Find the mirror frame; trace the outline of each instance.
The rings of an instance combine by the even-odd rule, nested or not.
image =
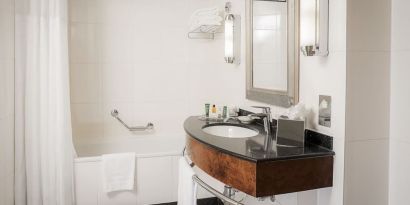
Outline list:
[[[288,47],[287,64],[288,81],[287,79],[288,89],[286,92],[282,91],[272,90],[253,87],[253,2],[258,0],[246,0],[246,57],[247,61],[246,66],[246,97],[247,99],[261,102],[282,107],[289,107],[298,103],[299,99],[299,57],[300,53],[299,36],[299,0],[286,0],[288,13],[287,24],[288,40],[287,45]],[[272,1],[283,2],[283,0],[259,0],[260,1]]]

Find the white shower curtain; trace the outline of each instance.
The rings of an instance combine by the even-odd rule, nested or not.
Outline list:
[[[73,205],[73,148],[71,128],[69,90],[68,51],[67,26],[67,0],[15,0],[16,6],[16,52],[16,94],[15,151],[15,205]]]

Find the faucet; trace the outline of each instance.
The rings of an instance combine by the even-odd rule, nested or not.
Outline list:
[[[257,106],[253,106],[251,107],[263,109],[262,110],[262,113],[260,113],[250,114],[249,116],[259,117],[259,118],[263,119],[264,125],[264,129],[266,133],[265,139],[264,142],[264,149],[265,151],[269,151],[272,145],[273,141],[273,139],[271,127],[271,121],[272,121],[270,108],[268,107]]]

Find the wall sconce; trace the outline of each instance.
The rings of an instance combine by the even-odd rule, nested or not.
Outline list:
[[[329,52],[328,50],[329,32],[329,0],[315,0],[315,40],[314,45],[305,45],[301,47],[301,49],[302,53],[306,56],[328,56]]]
[[[231,2],[226,2],[225,6],[225,10],[226,16],[225,14],[224,25],[225,29],[224,33],[225,37],[225,62],[231,64],[235,63],[239,63],[238,56],[237,54],[239,49],[238,42],[239,39],[240,41],[240,23],[238,26],[239,19],[239,22],[240,16],[235,16],[235,15],[231,13]]]

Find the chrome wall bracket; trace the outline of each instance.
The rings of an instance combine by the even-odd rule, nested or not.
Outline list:
[[[302,53],[306,56],[328,56],[329,52],[329,0],[314,0],[316,1],[315,14],[315,44],[313,45],[305,45],[301,47],[301,49]]]
[[[154,124],[150,122],[145,126],[135,126],[131,127],[126,124],[119,116],[119,114],[118,110],[115,109],[111,111],[111,116],[115,118],[125,127],[130,131],[132,132],[137,131],[149,131],[154,129]]]

